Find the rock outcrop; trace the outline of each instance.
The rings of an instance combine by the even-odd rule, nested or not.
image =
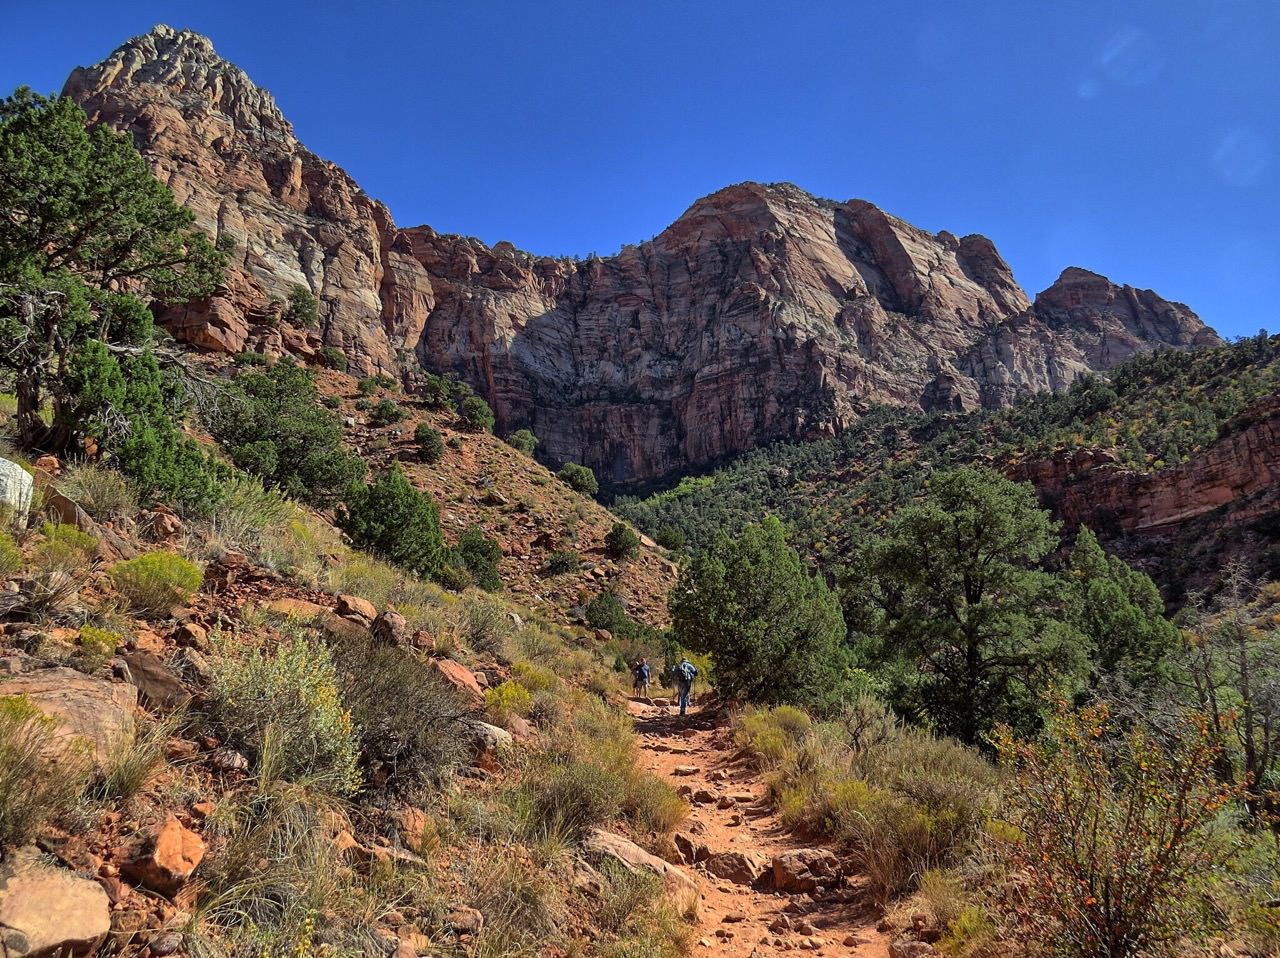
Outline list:
[[[540,437],[539,455],[554,464],[578,460],[612,483],[644,482],[721,460],[769,441],[834,435],[871,402],[954,409],[1005,405],[1026,392],[1060,387],[1142,350],[1217,342],[1217,337],[1184,307],[1074,268],[1031,303],[990,239],[923,231],[863,201],[832,202],[787,185],[738,184],[700,200],[653,240],[585,261],[546,258],[424,228],[397,229],[385,207],[366,196],[346,173],[303,148],[274,101],[198,35],[160,27],[127,43],[96,67],[76,69],[65,87],[97,121],[129,132],[158,175],[232,253],[234,266],[223,290],[207,302],[171,306],[160,318],[180,338],[205,348],[315,354],[322,344],[342,349],[355,371],[404,372],[406,363],[457,374],[479,390],[496,410],[499,432],[529,427]],[[295,284],[307,287],[320,299],[320,329],[313,332],[280,326],[281,303]]]
[[[83,754],[92,759],[95,770],[104,770],[115,752],[131,740],[135,730],[133,712],[137,702],[137,691],[133,686],[89,676],[68,668],[53,667],[14,676],[0,684],[0,697],[23,696],[57,723],[52,747],[58,751],[48,757],[55,760],[77,759]]]
[[[0,958],[76,958],[94,954],[111,929],[109,898],[98,884],[41,861],[34,848],[12,852],[0,869]]]
[[[1010,470],[1012,478],[1033,483],[1043,500],[1068,524],[1112,525],[1125,533],[1161,533],[1218,510],[1224,510],[1223,523],[1238,524],[1280,509],[1280,398],[1273,397],[1256,404],[1224,426],[1220,439],[1185,464],[1156,472],[1141,472],[1122,468],[1107,450],[1078,450],[1048,459],[1019,464]]]

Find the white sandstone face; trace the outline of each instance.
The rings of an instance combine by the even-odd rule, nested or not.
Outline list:
[[[0,459],[0,513],[7,514],[11,512],[14,524],[20,529],[26,528],[33,498],[34,486],[31,475],[18,464],[6,459]]]

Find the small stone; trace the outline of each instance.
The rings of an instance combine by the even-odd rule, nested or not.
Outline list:
[[[688,776],[698,774],[699,768],[693,765],[678,765],[672,771],[672,773],[677,776]]]

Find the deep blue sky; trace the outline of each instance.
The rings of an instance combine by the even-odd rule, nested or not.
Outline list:
[[[867,199],[924,228],[990,235],[1032,295],[1069,265],[1080,265],[1186,303],[1227,336],[1280,327],[1274,303],[1280,299],[1280,3],[1275,0],[1117,0],[916,2],[699,0],[420,0],[395,3],[153,0],[36,3],[0,0],[0,93],[24,83],[43,91],[58,90],[72,66],[99,61],[126,38],[163,22],[209,34],[220,52],[273,92],[307,146],[344,167],[404,225],[422,223],[548,254],[609,252],[657,233],[698,197],[733,182],[789,180],[823,197]]]

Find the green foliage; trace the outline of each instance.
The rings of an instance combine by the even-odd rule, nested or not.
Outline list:
[[[674,525],[666,524],[657,529],[654,536],[655,541],[662,547],[673,551],[677,551],[683,548],[686,542],[686,537],[683,531]]]
[[[295,326],[311,329],[318,325],[317,300],[308,288],[299,284],[292,287],[289,294],[287,307],[284,312],[283,319],[287,322]]]
[[[771,516],[759,525],[748,526],[737,540],[721,536],[700,556],[683,568],[669,598],[674,639],[686,648],[710,654],[715,662],[717,686],[725,695],[761,704],[795,703],[821,709],[837,704],[846,680],[845,626],[837,600],[821,579],[811,576],[786,540],[782,524]]]
[[[226,260],[193,226],[193,214],[176,203],[170,191],[155,178],[127,136],[102,123],[89,130],[85,113],[70,97],[47,99],[22,88],[0,103],[0,208],[8,211],[0,225],[0,283],[8,287],[0,300],[0,340],[8,344],[0,359],[16,375],[19,436],[23,446],[63,450],[91,425],[107,449],[144,429],[159,431],[165,423],[117,401],[111,418],[102,417],[104,398],[119,399],[131,376],[117,358],[119,346],[147,347],[152,335],[151,316],[138,295],[178,302],[213,291]],[[47,399],[52,403],[52,422],[45,422],[40,413]],[[173,440],[172,423],[163,439]]]
[[[990,471],[968,468],[936,476],[926,499],[896,512],[883,535],[865,543],[845,590],[862,659],[892,677],[894,703],[907,714],[923,709],[942,731],[974,744],[999,721],[1034,729],[1043,692],[1051,682],[1082,683],[1087,664],[1085,641],[1079,632],[1055,618],[1055,580],[1038,565],[1056,542],[1057,527],[1039,507],[1029,486],[1017,485]]]
[[[507,444],[526,455],[532,455],[539,440],[529,429],[519,429],[510,434],[506,439]]]
[[[180,556],[169,552],[151,552],[133,559],[119,562],[110,569],[110,576],[116,588],[136,610],[150,614],[167,614],[176,606],[185,604],[193,593],[200,588],[203,580],[202,573],[196,565]]]
[[[1016,770],[1009,783],[1005,814],[1018,831],[1007,850],[1011,867],[1027,876],[1016,915],[1016,936],[1059,955],[1177,955],[1187,940],[1202,939],[1213,918],[1208,898],[1213,873],[1231,850],[1215,836],[1212,824],[1233,793],[1212,781],[1218,748],[1208,721],[1195,716],[1169,749],[1136,729],[1119,740],[1109,740],[1107,709],[1098,706],[1075,714],[1065,702],[1059,702],[1046,739],[1036,743],[1019,742],[1006,727],[997,739],[1002,758]]]
[[[233,364],[239,367],[246,367],[250,366],[259,367],[265,367],[271,365],[271,360],[262,353],[246,351],[236,354],[232,359]]]
[[[495,723],[501,726],[507,724],[512,716],[526,717],[532,709],[532,696],[529,690],[519,683],[507,681],[493,688],[486,689],[484,696],[486,712]]]
[[[87,769],[82,756],[63,747],[58,761],[49,761],[49,753],[59,750],[57,721],[45,714],[25,696],[0,696],[0,848],[15,846],[30,840],[46,819],[71,806],[85,781]]]
[[[444,457],[444,444],[442,434],[436,429],[427,423],[419,423],[415,428],[414,439],[424,462],[431,464],[437,463]]]
[[[246,371],[237,376],[208,422],[212,433],[221,442],[237,465],[263,478],[264,482],[293,498],[321,505],[333,505],[364,472],[363,461],[344,446],[339,418],[321,405],[315,385],[306,368],[284,359],[265,370]]]
[[[425,575],[435,574],[445,554],[437,510],[429,495],[415,488],[397,463],[390,468],[379,474],[372,484],[357,487],[350,492],[339,517],[339,523],[356,545],[410,571]]]
[[[439,410],[447,408],[451,404],[452,398],[452,384],[444,377],[428,373],[423,375],[422,379],[418,388],[418,393],[428,408]]]
[[[44,540],[36,547],[34,561],[35,567],[45,572],[58,571],[70,573],[79,572],[93,560],[98,543],[97,539],[78,530],[75,526],[45,522],[39,529]]]
[[[6,531],[0,530],[0,576],[6,576],[20,569],[23,561],[23,556],[12,535]]]
[[[605,538],[605,546],[609,555],[616,560],[620,560],[637,557],[640,552],[640,538],[626,523],[616,522],[611,527]]]
[[[475,584],[486,591],[491,592],[500,591],[503,585],[499,570],[502,552],[497,541],[486,536],[481,528],[473,524],[469,526],[459,537],[457,544],[450,552],[450,560],[466,569]]]
[[[374,375],[361,378],[357,383],[357,388],[360,395],[366,397],[371,397],[381,390],[393,387],[396,380],[384,375]]]
[[[577,571],[581,565],[581,558],[575,550],[557,550],[550,554],[544,564],[543,570],[546,575],[558,575]]]
[[[587,496],[594,496],[598,491],[599,486],[594,473],[590,468],[577,463],[570,462],[564,464],[557,473],[557,477],[576,491]]]
[[[384,398],[377,403],[370,415],[370,424],[377,426],[387,426],[402,421],[407,415],[396,402],[388,398]]]
[[[489,654],[501,660],[507,656],[509,642],[513,635],[514,625],[506,614],[491,601],[478,598],[468,598],[462,608],[458,623],[462,637],[470,651]]]
[[[105,665],[115,653],[117,646],[122,643],[122,636],[118,633],[87,625],[81,628],[77,640],[77,658],[79,666],[85,671],[93,672]]]
[[[339,680],[330,649],[325,644],[297,631],[269,647],[244,641],[240,636],[215,635],[209,686],[212,713],[220,729],[231,740],[252,752],[261,766],[270,765],[271,777],[315,781],[338,793],[352,793],[360,787],[357,739],[350,712],[344,708],[339,691]]]
[[[459,418],[463,428],[473,432],[491,432],[496,421],[493,411],[485,400],[479,396],[469,395],[462,399],[458,407]]]
[[[335,347],[326,345],[320,349],[319,353],[322,364],[328,368],[334,370],[341,372],[346,372],[348,368],[348,362],[344,353]]]
[[[342,704],[350,713],[365,767],[373,774],[389,776],[381,788],[394,792],[407,792],[437,781],[462,760],[466,739],[460,722],[466,711],[454,690],[426,663],[402,647],[384,645],[371,638],[347,638],[336,643],[332,652]]]

